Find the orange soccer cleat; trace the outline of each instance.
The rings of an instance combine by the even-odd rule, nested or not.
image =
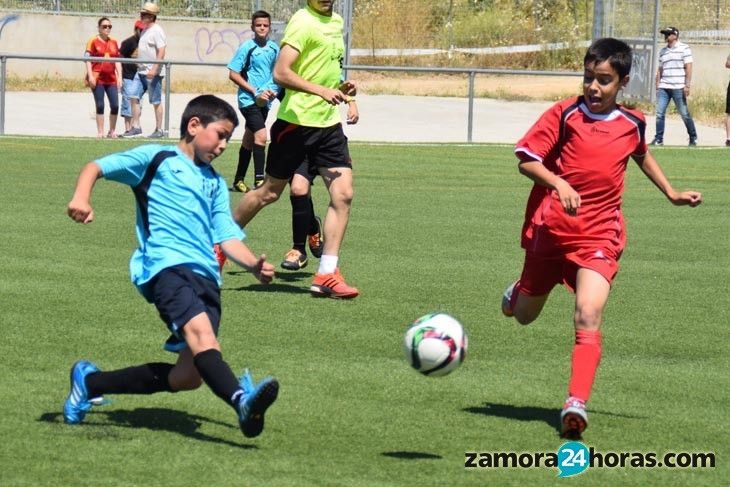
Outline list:
[[[310,290],[313,295],[319,297],[327,297],[345,299],[355,298],[359,295],[358,289],[348,285],[345,281],[338,268],[332,274],[315,274]]]

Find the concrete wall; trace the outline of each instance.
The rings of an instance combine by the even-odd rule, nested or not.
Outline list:
[[[692,88],[709,89],[717,89],[724,96],[730,74],[730,69],[725,68],[725,63],[730,53],[730,46],[704,45],[696,45],[688,43],[692,49],[694,62],[693,63],[693,73]]]
[[[32,14],[24,13],[13,15],[0,12],[0,53],[63,56],[83,56],[87,40],[98,32],[96,17]],[[252,38],[253,34],[250,28],[250,19],[239,23],[210,23],[157,19],[167,34],[168,48],[165,58],[173,61],[214,62],[227,63],[241,42]],[[61,61],[11,60],[7,64],[9,75],[27,76],[47,74],[51,76],[70,77],[81,77],[84,69],[80,62]],[[191,79],[203,79],[219,75],[227,79],[227,72],[224,67],[173,66],[173,76],[184,76]],[[130,17],[110,17],[113,27],[111,35],[119,42],[133,34],[134,19]],[[283,26],[275,24],[273,30],[279,37]]]
[[[83,56],[86,41],[97,32],[97,18],[76,16],[21,13],[16,15],[0,12],[0,53],[64,56]],[[214,23],[166,20],[158,19],[168,38],[167,59],[173,61],[208,62],[227,63],[240,43],[252,37],[248,20],[243,20],[239,23]],[[723,66],[730,50],[727,46],[709,46],[690,44],[693,50],[695,74],[693,78],[693,88],[719,89],[723,94],[730,72]],[[82,77],[85,68],[78,62],[62,61],[55,62],[30,60],[8,60],[8,71],[10,75],[26,76],[43,75],[66,77]],[[172,77],[183,76],[187,79],[209,79],[213,77],[227,78],[227,72],[224,67],[172,66]],[[113,24],[112,34],[119,42],[133,33],[133,18],[110,17]],[[274,39],[280,38],[284,24],[275,23],[272,30]]]

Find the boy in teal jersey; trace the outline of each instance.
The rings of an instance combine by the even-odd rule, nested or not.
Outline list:
[[[337,298],[355,298],[360,292],[346,283],[339,270],[339,253],[347,225],[353,196],[353,179],[347,139],[342,129],[338,105],[349,101],[356,93],[355,83],[340,80],[344,55],[343,18],[333,12],[331,0],[308,0],[307,7],[295,13],[287,25],[274,71],[274,80],[287,91],[278,110],[278,118],[272,127],[264,184],[257,190],[246,193],[233,213],[239,225],[244,226],[264,207],[278,199],[301,163],[306,159],[322,176],[330,194],[330,201],[324,225],[324,248],[319,267],[310,288],[313,295]]]
[[[232,219],[225,180],[212,169],[211,162],[224,151],[238,121],[234,109],[226,102],[212,95],[202,95],[190,101],[182,116],[180,142],[175,146],[143,145],[125,152],[113,154],[89,163],[81,170],[73,197],[68,205],[68,215],[76,222],[87,224],[92,222],[95,215],[90,203],[91,194],[97,180],[103,178],[129,185],[133,190],[137,203],[136,233],[139,245],[129,262],[132,281],[146,299],[154,304],[171,333],[165,345],[166,350],[178,353],[177,363],[150,363],[102,373],[93,363],[83,360],[76,362],[70,371],[71,390],[64,404],[64,420],[70,424],[80,423],[91,408],[105,394],[147,394],[197,389],[204,382],[222,399],[236,410],[245,437],[256,437],[263,429],[264,413],[278,395],[278,382],[270,377],[255,385],[247,370],[239,382],[222,357],[217,335],[221,315],[220,296],[221,279],[212,247],[218,243],[229,258],[251,272],[263,284],[270,283],[275,270],[263,255],[257,258],[241,240],[246,236]]]
[[[239,108],[245,120],[245,129],[239,154],[238,164],[233,184],[233,189],[240,192],[245,192],[249,189],[244,180],[252,154],[254,161],[254,187],[260,186],[264,180],[265,147],[267,140],[266,120],[272,102],[279,92],[279,88],[273,79],[273,68],[280,49],[277,44],[269,39],[271,24],[270,13],[260,10],[253,13],[251,28],[254,33],[254,38],[242,43],[227,66],[229,70],[229,78],[238,88],[238,100]]]

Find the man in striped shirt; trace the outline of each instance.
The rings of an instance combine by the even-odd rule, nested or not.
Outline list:
[[[665,116],[670,100],[673,100],[679,112],[686,127],[689,137],[689,146],[697,146],[697,132],[692,118],[687,106],[687,99],[689,95],[692,76],[692,66],[693,60],[691,51],[688,45],[679,41],[679,30],[675,27],[667,27],[659,31],[664,36],[668,46],[661,49],[656,77],[657,96],[656,101],[656,135],[650,145],[663,145],[665,121]]]

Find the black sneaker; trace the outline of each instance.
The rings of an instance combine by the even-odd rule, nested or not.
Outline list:
[[[286,255],[284,259],[281,264],[282,269],[297,271],[305,267],[308,263],[307,255],[303,253],[298,250],[293,248]]]
[[[726,148],[727,147],[730,147],[730,139],[727,139],[725,143]]]
[[[696,147],[697,145],[697,140],[692,138],[690,138],[688,146],[691,147]]]
[[[654,146],[663,146],[663,141],[655,138],[649,145]]]

